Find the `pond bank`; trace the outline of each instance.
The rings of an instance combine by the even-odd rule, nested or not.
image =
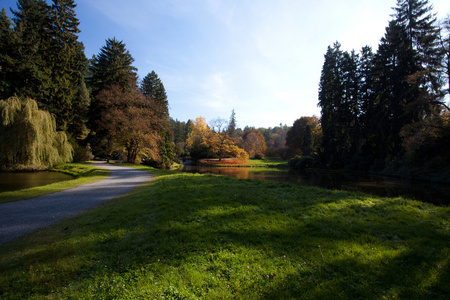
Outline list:
[[[427,182],[405,180],[397,178],[384,176],[363,174],[359,173],[350,173],[321,170],[318,172],[291,172],[287,169],[235,168],[230,167],[224,168],[197,166],[184,166],[179,172],[194,173],[204,173],[223,175],[229,176],[241,179],[253,179],[267,181],[289,182],[301,185],[320,187],[335,190],[360,191],[380,196],[391,197],[401,197],[431,203],[435,205],[445,206],[450,204],[450,185]]]

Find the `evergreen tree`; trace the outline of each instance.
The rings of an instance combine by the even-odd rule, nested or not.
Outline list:
[[[427,0],[397,0],[395,20],[405,30],[408,45],[416,54],[414,63],[419,67],[416,73],[410,74],[409,81],[419,84],[421,88],[426,88],[428,94],[439,94],[442,83],[440,79],[439,72],[442,55],[439,48],[439,29],[436,25],[436,19],[435,14],[432,14],[432,7]]]
[[[168,118],[169,114],[169,110],[167,96],[164,86],[161,80],[158,76],[155,71],[153,71],[145,76],[141,84],[141,89],[144,95],[151,98],[155,100],[155,102],[160,104],[162,109],[163,115]]]
[[[227,132],[230,137],[234,137],[236,129],[236,118],[234,109],[233,109],[230,117],[230,121],[228,123],[228,127]]]
[[[159,147],[161,160],[158,164],[164,167],[169,167],[173,162],[174,157],[173,150],[173,144],[172,142],[174,134],[171,130],[169,123],[169,110],[167,96],[164,86],[161,80],[158,76],[154,70],[144,78],[141,84],[141,90],[144,95],[145,96],[153,100],[158,107],[158,113],[161,120],[160,129],[159,133],[161,137],[161,141]]]
[[[98,56],[94,56],[89,67],[90,75],[88,82],[91,89],[93,97],[97,96],[101,90],[110,88],[113,85],[119,85],[122,89],[127,90],[136,85],[137,79],[136,68],[132,66],[134,60],[123,41],[119,41],[114,38],[112,39],[106,39],[106,45],[102,47]]]
[[[439,37],[442,51],[443,55],[442,65],[443,69],[443,73],[445,74],[447,81],[448,88],[446,92],[448,94],[450,94],[450,15],[448,15],[443,21],[441,27],[441,29]],[[447,107],[448,111],[450,108]]]
[[[352,144],[352,129],[358,125],[356,121],[358,108],[357,100],[356,75],[356,69],[355,56],[341,50],[339,43],[335,43],[333,47],[329,46],[326,54],[319,85],[319,105],[322,111],[323,147],[324,151],[323,156],[328,163],[335,165],[343,165],[351,152]]]
[[[81,31],[78,29],[79,21],[76,16],[75,11],[76,5],[73,0],[53,0],[50,15],[51,28],[49,28],[52,41],[50,49],[46,52],[47,62],[50,66],[52,86],[51,97],[43,101],[48,110],[56,116],[57,124],[59,128],[66,130],[68,125],[73,117],[73,110],[72,105],[77,99],[80,87],[86,67],[86,59],[84,55],[84,47],[78,40],[77,34]]]
[[[14,51],[13,42],[13,34],[12,23],[6,13],[6,10],[3,8],[0,15],[0,99],[6,99],[12,96],[13,83],[11,79],[14,73],[14,60],[13,55]]]
[[[91,143],[94,151],[98,142],[102,140],[102,136],[98,130],[97,120],[101,119],[101,107],[96,98],[100,91],[110,89],[113,85],[118,87],[125,91],[129,91],[135,88],[137,79],[136,68],[132,66],[134,60],[130,53],[125,47],[124,42],[114,39],[106,39],[106,45],[101,48],[99,55],[94,57],[89,66],[89,74],[87,79],[88,87],[91,89],[93,98],[89,110],[89,127],[91,130]]]
[[[50,99],[51,95],[51,70],[48,64],[47,52],[49,51],[51,43],[51,37],[49,33],[50,24],[49,11],[49,7],[44,0],[17,0],[18,11],[12,10],[14,26],[14,71],[10,73],[9,82],[11,82],[13,87],[11,90],[12,94],[16,94],[25,97],[35,98],[42,110],[46,108],[42,99]]]

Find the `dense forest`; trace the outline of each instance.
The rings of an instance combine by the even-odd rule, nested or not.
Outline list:
[[[272,128],[237,127],[235,110],[228,119],[218,118],[208,122],[200,116],[187,121],[173,120],[169,114],[169,102],[163,83],[154,70],[139,80],[132,55],[127,49],[125,43],[114,38],[108,38],[98,54],[89,59],[85,56],[83,43],[78,40],[80,22],[75,14],[76,5],[74,0],[53,0],[50,4],[42,0],[19,0],[10,19],[3,7],[0,18],[0,108],[2,121],[0,125],[0,164],[4,169],[45,168],[59,162],[72,161],[83,161],[96,157],[168,167],[180,157],[189,156],[194,158],[213,157],[217,158],[236,157],[241,159],[270,157],[293,158],[290,164],[294,169],[315,166],[375,171],[417,170],[450,174],[450,111],[445,99],[448,94],[450,47],[450,17],[438,22],[427,0],[398,0],[391,19],[376,51],[366,45],[360,51],[344,51],[338,41],[329,46],[325,54],[318,94],[321,116],[302,116],[290,126],[282,125]]]

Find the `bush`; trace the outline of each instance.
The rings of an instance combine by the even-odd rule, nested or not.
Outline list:
[[[263,153],[255,153],[254,158],[257,159],[264,159],[265,157]]]
[[[314,167],[315,163],[315,159],[313,157],[309,156],[297,156],[289,160],[288,164],[291,169],[297,170],[301,170]]]
[[[74,151],[73,158],[73,162],[78,163],[82,163],[93,159],[94,157],[93,155],[89,144],[85,147],[79,145],[78,143],[74,142],[75,143],[71,143]]]

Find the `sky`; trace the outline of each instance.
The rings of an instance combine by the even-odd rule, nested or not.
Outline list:
[[[395,0],[177,0],[75,0],[77,17],[80,21],[79,40],[84,43],[86,56],[90,58],[99,53],[108,38],[115,38],[124,42],[134,59],[140,80],[154,69],[163,82],[168,97],[170,117],[184,122],[202,115],[208,123],[217,118],[229,119],[234,108],[238,127],[274,127],[280,124],[291,126],[295,120],[303,116],[320,116],[320,109],[317,105],[320,75],[327,47],[337,41],[342,44],[342,49],[359,51],[365,45],[372,46],[374,53],[397,4]],[[450,14],[450,0],[429,0],[439,20]],[[17,9],[16,0],[0,0],[0,6],[7,8]]]

